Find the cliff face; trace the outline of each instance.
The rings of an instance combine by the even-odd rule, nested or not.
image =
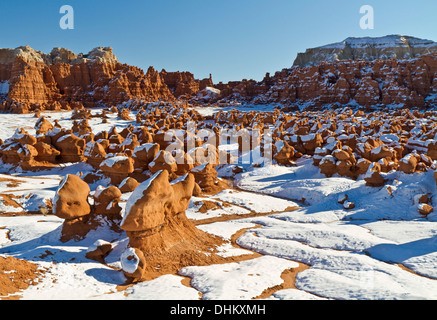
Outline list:
[[[81,54],[77,55],[66,49],[56,48],[49,54],[45,54],[27,47],[22,47],[15,49],[0,49],[0,93],[6,101],[2,103],[4,109],[19,103],[27,108],[35,107],[51,109],[71,105],[83,104],[84,106],[91,107],[99,105],[115,105],[133,98],[141,98],[152,101],[163,100],[173,100],[174,98],[158,72],[150,67],[145,74],[142,69],[118,62],[111,48],[98,48],[94,49],[86,55]]]
[[[315,48],[307,49],[305,53],[299,53],[293,65],[296,66],[304,67],[317,65],[322,62],[332,62],[346,60],[363,60],[367,61],[397,59],[409,59],[418,57],[424,54],[433,53],[437,53],[437,43],[430,40],[425,40],[407,36],[395,35],[373,38],[369,37],[359,38],[355,38],[351,37],[341,42],[327,45]]]

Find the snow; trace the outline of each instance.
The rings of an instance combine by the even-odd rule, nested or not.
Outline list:
[[[100,239],[95,242],[87,249],[87,253],[92,252],[96,250],[100,247],[104,245],[111,244],[108,242]]]
[[[369,299],[373,300],[390,299],[435,299],[437,295],[437,281],[415,275],[395,265],[388,264],[377,260],[360,253],[313,247],[296,241],[272,238],[258,237],[250,233],[246,233],[237,241],[242,246],[261,253],[299,261],[311,265],[311,268],[300,273],[297,277],[297,288],[319,296],[337,299]]]
[[[129,158],[125,156],[115,156],[105,159],[101,164],[101,166],[106,166],[111,168],[112,167],[118,163],[118,162],[122,162],[128,160]]]
[[[192,278],[191,285],[202,293],[202,299],[207,300],[246,300],[254,298],[262,294],[265,289],[273,287],[282,283],[281,275],[285,270],[298,267],[297,263],[283,259],[271,256],[265,256],[263,257],[241,262],[222,265],[214,265],[203,267],[193,266],[195,267],[186,267],[180,270],[179,274]]]
[[[267,213],[283,211],[288,210],[299,207],[297,203],[288,200],[280,199],[269,196],[246,192],[241,191],[225,190],[213,196],[214,198],[243,207],[251,211],[254,211],[260,213]]]
[[[225,216],[234,215],[247,215],[252,212],[248,209],[233,205],[226,205],[221,201],[216,200],[208,198],[192,197],[189,206],[188,210],[186,211],[186,215],[189,219],[194,220],[200,220],[213,218],[217,218]],[[213,202],[217,204],[218,208],[210,209],[206,213],[202,213],[198,210],[202,207],[204,199],[205,200]]]
[[[133,248],[129,248],[122,254],[121,259],[122,269],[128,273],[132,274],[133,273],[137,270],[139,263],[139,258],[136,254],[134,249]]]
[[[199,292],[195,289],[184,286],[181,282],[184,278],[176,275],[165,275],[151,281],[140,283],[126,290],[127,295],[126,300],[199,300]]]

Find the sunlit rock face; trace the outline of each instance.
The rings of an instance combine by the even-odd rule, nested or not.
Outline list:
[[[293,65],[302,67],[313,66],[323,62],[331,62],[345,60],[367,60],[365,61],[396,59],[406,59],[415,58],[421,55],[430,53],[437,52],[437,43],[432,41],[408,36],[396,35],[388,35],[388,36],[372,38],[373,37],[366,37],[360,38],[350,37],[341,42],[331,44],[309,49],[304,53],[299,53]]]

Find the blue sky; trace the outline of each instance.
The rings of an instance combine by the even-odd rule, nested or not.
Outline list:
[[[261,80],[267,71],[272,73],[291,66],[297,54],[308,48],[341,41],[348,37],[379,36],[390,34],[410,35],[437,41],[437,0],[378,0],[308,0],[304,1],[286,0],[154,0],[115,1],[111,0],[1,0],[0,5],[0,31],[0,48],[13,48],[24,45],[49,53],[53,47],[66,47],[77,53],[86,53],[96,46],[111,46],[120,61],[146,69],[151,65],[160,71],[163,67],[168,71],[190,71],[198,78],[205,78],[212,74],[214,82],[240,80],[244,78]],[[59,12],[60,6],[69,4],[74,8],[75,30],[62,30],[59,26],[59,21],[62,16]],[[359,11],[362,5],[374,6],[375,18],[375,30],[361,30],[359,23],[362,16]]]

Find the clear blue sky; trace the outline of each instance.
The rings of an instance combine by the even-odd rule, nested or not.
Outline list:
[[[77,53],[86,53],[96,46],[111,46],[120,61],[146,69],[151,65],[160,71],[163,67],[168,71],[190,71],[198,78],[208,77],[212,72],[214,82],[247,79],[261,80],[267,71],[272,73],[291,66],[297,54],[308,48],[341,41],[350,36],[381,36],[389,34],[404,34],[437,41],[437,1],[433,0],[307,0],[303,1],[287,0],[127,0],[123,1],[107,0],[0,0],[0,48],[13,48],[24,45],[49,53],[53,47],[65,47]],[[359,24],[361,16],[359,10],[362,5],[373,5],[375,12],[375,30],[361,30]],[[62,16],[59,12],[60,7],[67,4],[74,8],[75,30],[62,30],[59,26],[59,21]]]

